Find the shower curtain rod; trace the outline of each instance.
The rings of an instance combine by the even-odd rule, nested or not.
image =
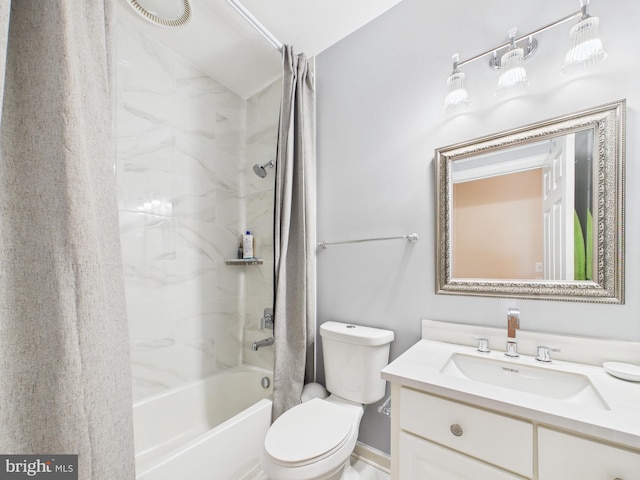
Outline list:
[[[335,245],[357,243],[369,242],[374,241],[382,241],[398,239],[403,239],[407,240],[411,244],[415,244],[419,238],[417,233],[408,234],[400,236],[386,237],[368,238],[364,239],[350,240],[334,242],[329,242],[323,241],[316,244],[320,247],[324,249],[331,245]]]
[[[283,48],[283,44],[242,4],[237,0],[227,0],[228,3],[259,33],[275,48],[281,52]]]

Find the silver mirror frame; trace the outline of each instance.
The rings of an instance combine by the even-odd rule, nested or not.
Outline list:
[[[620,100],[612,103],[503,132],[441,148],[435,149],[437,219],[436,224],[436,293],[444,294],[574,301],[624,304],[624,197],[626,101]],[[594,127],[594,151],[599,153],[594,161],[594,228],[594,280],[586,281],[505,280],[479,279],[452,279],[452,162],[475,155],[570,133]]]

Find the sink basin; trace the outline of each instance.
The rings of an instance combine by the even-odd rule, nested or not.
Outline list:
[[[440,373],[465,379],[549,398],[602,409],[609,410],[608,406],[597,390],[586,376],[574,373],[526,365],[512,361],[504,361],[457,353],[453,353],[442,368]]]

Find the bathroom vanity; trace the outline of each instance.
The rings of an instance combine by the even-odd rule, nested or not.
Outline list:
[[[423,320],[421,340],[383,370],[382,377],[391,383],[391,444],[392,478],[396,480],[454,479],[495,480],[509,479],[568,480],[618,480],[640,479],[640,383],[614,378],[601,367],[603,361],[640,363],[640,345],[636,343],[580,338],[521,331],[518,340],[520,357],[505,358],[506,329],[473,326]],[[551,352],[552,362],[542,362],[535,359],[539,345],[559,348],[561,352]],[[478,337],[485,339],[490,352],[478,352]]]

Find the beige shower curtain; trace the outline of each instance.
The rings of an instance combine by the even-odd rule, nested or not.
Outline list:
[[[283,89],[279,128],[276,167],[275,206],[275,298],[274,321],[275,353],[274,392],[274,419],[300,402],[303,384],[314,380],[315,370],[314,357],[315,335],[315,105],[314,82],[310,64],[303,54],[294,55],[291,45],[283,48]]]
[[[0,246],[0,454],[78,454],[78,479],[88,480],[134,480],[130,368],[115,190],[114,157],[111,141],[111,114],[113,7],[110,0],[0,0]]]

